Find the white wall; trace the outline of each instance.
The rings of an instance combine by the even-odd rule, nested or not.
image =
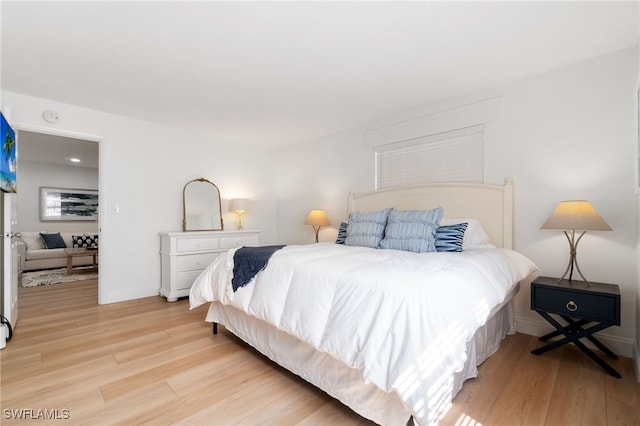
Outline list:
[[[98,224],[93,221],[75,221],[71,222],[61,221],[40,221],[40,187],[48,187],[98,190],[98,170],[92,168],[56,165],[20,160],[18,155],[17,180],[19,184],[17,199],[18,223],[16,227],[18,231],[78,232],[98,232]]]
[[[373,151],[364,148],[362,141],[362,134],[358,132],[346,132],[313,142],[290,146],[280,150],[278,157],[277,189],[278,205],[278,238],[280,243],[293,244],[306,244],[315,242],[312,226],[302,224],[311,209],[325,209],[332,224],[330,227],[322,227],[319,234],[319,241],[335,240],[341,220],[347,220],[347,199],[349,192],[361,192],[373,189],[374,158]]]
[[[635,148],[634,91],[637,74],[637,50],[633,48],[617,52],[518,82],[506,87],[503,99],[504,117],[503,153],[498,157],[503,173],[513,174],[516,179],[516,247],[535,261],[544,275],[559,276],[567,265],[568,245],[562,233],[538,229],[559,201],[570,199],[588,199],[612,228],[613,232],[591,232],[583,238],[578,249],[578,259],[582,271],[589,280],[620,284],[622,303],[621,327],[610,328],[601,334],[609,336],[608,343],[617,351],[630,356],[636,328],[635,223]],[[537,333],[543,322],[529,309],[529,289],[525,288],[518,298],[519,328]]]
[[[185,183],[194,178],[204,177],[219,185],[223,199],[244,195],[252,200],[252,209],[246,216],[245,227],[261,229],[261,243],[269,244],[276,242],[275,216],[276,212],[274,156],[270,150],[216,140],[208,136],[157,124],[87,109],[11,92],[2,92],[3,109],[9,108],[13,125],[19,128],[23,125],[66,130],[100,136],[100,174],[99,179],[101,236],[100,267],[100,303],[108,303],[159,294],[160,280],[159,231],[181,231],[182,215],[182,189]],[[43,122],[42,115],[43,110],[54,110],[60,115],[60,121],[54,125]],[[228,228],[233,228],[234,216],[226,211],[223,215]],[[119,214],[114,212],[116,204],[119,208]]]
[[[590,280],[620,284],[622,296],[622,326],[609,329],[603,334],[617,352],[630,356],[633,341],[636,337],[636,299],[637,295],[635,217],[636,206],[634,176],[635,163],[634,96],[638,67],[637,48],[623,50],[509,84],[486,92],[501,95],[502,119],[489,125],[485,137],[485,182],[501,184],[508,175],[515,180],[515,248],[528,256],[539,265],[542,274],[556,276],[561,275],[568,260],[568,245],[562,233],[539,229],[558,202],[567,199],[588,199],[611,226],[614,232],[590,232],[580,243],[577,256],[583,272]],[[484,94],[470,94],[465,98],[453,99],[372,123],[367,126],[281,150],[279,157],[277,183],[279,240],[287,243],[312,241],[312,231],[301,224],[310,208],[326,209],[334,228],[346,217],[346,198],[349,191],[373,190],[374,181],[373,151],[364,147],[363,135],[373,129],[435,113],[479,99]],[[529,286],[524,286],[517,297],[517,314],[521,330],[536,334],[548,326],[530,308]],[[326,241],[335,238],[335,229],[326,229],[319,237]]]

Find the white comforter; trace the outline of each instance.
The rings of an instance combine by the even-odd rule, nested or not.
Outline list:
[[[466,343],[487,320],[495,307],[500,305],[515,285],[536,270],[536,266],[523,255],[508,249],[477,249],[456,253],[415,253],[322,243],[308,246],[287,246],[275,253],[264,270],[249,284],[234,293],[231,288],[234,249],[218,257],[195,281],[190,294],[190,304],[192,308],[207,302],[215,301],[232,306],[262,320],[361,371],[362,379],[388,392],[396,392],[421,425],[435,421],[433,408],[449,393],[450,399],[452,373],[461,369],[466,359]]]

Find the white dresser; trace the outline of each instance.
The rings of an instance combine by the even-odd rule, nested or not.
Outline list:
[[[259,230],[239,230],[237,231],[207,231],[185,232],[168,232],[160,233],[161,243],[161,287],[159,293],[170,302],[176,301],[178,297],[188,296],[191,286],[200,273],[221,253],[233,248],[241,246],[259,246]]]

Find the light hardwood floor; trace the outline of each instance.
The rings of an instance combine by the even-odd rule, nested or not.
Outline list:
[[[189,312],[187,299],[170,304],[159,296],[103,306],[97,305],[97,285],[96,280],[20,290],[20,320],[14,337],[1,352],[1,424],[50,424],[43,419],[17,420],[12,417],[20,413],[28,416],[53,415],[57,424],[106,424],[289,425],[350,425],[370,423],[321,391],[275,365],[222,329],[217,336],[212,335],[210,325],[204,322],[206,306]],[[528,353],[540,343],[533,337],[517,333],[507,338],[498,352],[480,367],[479,377],[467,382],[439,425],[640,425],[640,385],[635,381],[632,362],[625,357],[611,362],[621,373],[622,379],[612,378],[572,345],[537,357]]]

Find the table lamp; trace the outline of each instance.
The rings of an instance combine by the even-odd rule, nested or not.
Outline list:
[[[249,199],[245,198],[234,198],[230,200],[230,210],[237,214],[237,229],[243,229],[243,215],[248,212],[249,204]]]
[[[600,216],[589,202],[584,200],[573,200],[569,201],[563,201],[559,203],[551,215],[541,227],[541,229],[550,229],[563,231],[570,245],[570,258],[566,269],[559,282],[569,273],[569,281],[571,283],[574,266],[581,278],[590,286],[589,282],[581,272],[578,266],[576,255],[577,246],[580,240],[588,230],[610,231],[612,230],[605,220]],[[578,238],[575,240],[575,231],[582,231]]]
[[[318,243],[318,236],[321,226],[327,226],[331,224],[324,210],[311,210],[304,223],[304,224],[308,225],[312,225],[315,232],[315,242]]]

